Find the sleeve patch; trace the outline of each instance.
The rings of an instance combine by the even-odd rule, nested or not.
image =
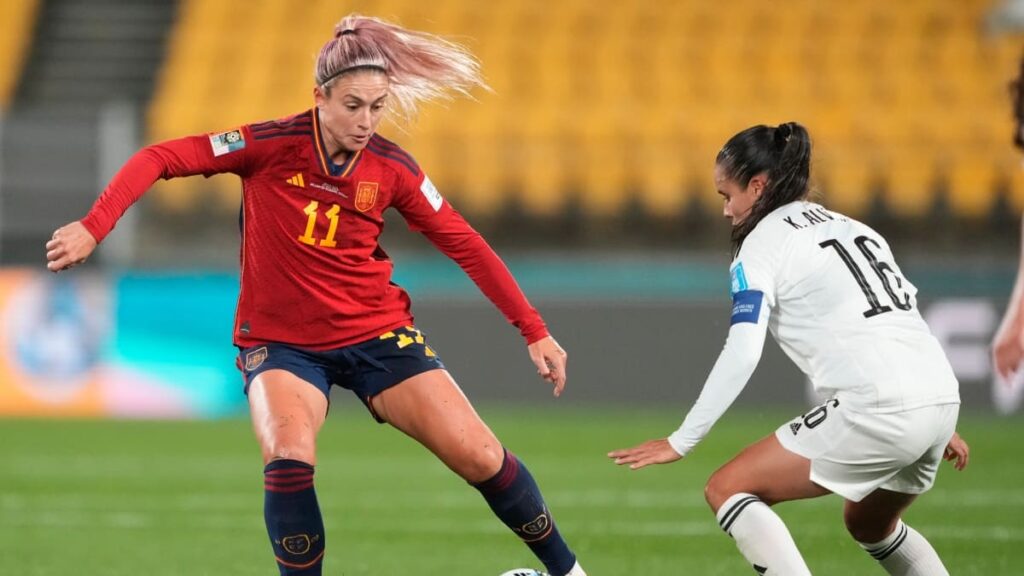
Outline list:
[[[245,148],[246,143],[241,130],[233,130],[216,134],[210,134],[209,136],[214,157],[218,157]]]
[[[435,211],[435,212],[439,211],[444,200],[428,176],[424,175],[424,179],[420,187],[421,192]]]
[[[733,305],[730,325],[734,325],[740,323],[748,323],[757,324],[759,319],[763,298],[763,292],[756,290],[745,290],[734,293],[733,297]]]
[[[749,286],[747,281],[742,263],[738,263],[731,271],[731,293],[734,294],[747,290]]]

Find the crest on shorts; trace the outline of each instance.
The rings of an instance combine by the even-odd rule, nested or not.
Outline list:
[[[264,346],[247,353],[245,357],[245,367],[246,371],[252,371],[259,367],[266,359],[268,355],[267,347]]]
[[[359,182],[356,189],[356,194],[354,204],[357,210],[361,212],[366,212],[374,207],[379,187],[378,182]]]

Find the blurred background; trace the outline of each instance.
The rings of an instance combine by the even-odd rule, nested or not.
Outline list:
[[[426,108],[410,125],[382,124],[381,132],[411,151],[438,187],[497,248],[571,357],[568,405],[677,406],[681,415],[694,399],[725,338],[729,305],[728,230],[710,174],[716,152],[731,135],[755,123],[803,122],[815,141],[813,180],[825,206],[865,221],[887,236],[907,277],[918,286],[922,311],[956,366],[967,410],[1016,414],[1022,390],[995,385],[988,348],[1014,281],[1024,196],[1022,157],[1012,146],[1013,125],[1008,87],[1024,52],[1024,7],[998,0],[825,0],[611,1],[331,0],[1,0],[0,5],[0,416],[218,417],[245,413],[230,339],[237,287],[239,182],[233,175],[162,182],[133,207],[88,265],[56,277],[45,272],[43,246],[54,228],[83,216],[120,164],[145,143],[285,116],[311,107],[313,58],[342,15],[358,11],[452,38],[472,48],[495,92]],[[518,335],[454,266],[393,217],[382,243],[396,261],[396,280],[411,292],[418,323],[474,401],[547,403],[550,393],[536,381]],[[765,359],[740,402],[800,408],[812,400],[800,375],[770,342]]]

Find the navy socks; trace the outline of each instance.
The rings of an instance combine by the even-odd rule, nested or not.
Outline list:
[[[282,576],[320,576],[325,547],[323,523],[313,484],[314,468],[308,464],[293,460],[276,460],[265,466],[265,519],[274,554]]]
[[[538,487],[525,465],[511,452],[505,451],[504,461],[498,473],[490,479],[472,486],[479,490],[495,514],[523,540],[553,576],[563,576],[573,569],[576,561],[575,555],[571,552],[555,526]]]

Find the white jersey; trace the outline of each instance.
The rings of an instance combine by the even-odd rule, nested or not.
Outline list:
[[[763,218],[748,235],[731,266],[733,309],[729,340],[707,380],[700,398],[670,442],[682,455],[694,447],[744,387],[760,357],[767,328],[784,351],[809,378],[817,393],[838,399],[852,409],[877,413],[899,412],[932,405],[959,403],[958,383],[943,351],[918,312],[915,287],[902,275],[885,240],[868,226],[815,204],[801,201],[784,205]]]
[[[811,381],[816,391],[828,396],[835,396],[860,409],[878,412],[904,411],[927,405],[959,402],[958,384],[945,354],[918,312],[915,287],[903,276],[885,240],[868,226],[809,202],[795,202],[777,209],[762,220],[748,236],[731,267],[734,295],[740,290],[762,291],[765,305],[771,309],[769,327],[774,338]]]

